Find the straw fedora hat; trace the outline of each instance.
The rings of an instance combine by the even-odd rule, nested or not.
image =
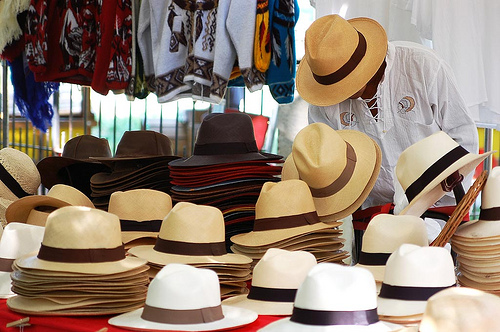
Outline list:
[[[0,225],[4,227],[7,223],[6,216],[5,216],[7,208],[13,201],[0,197]],[[0,231],[0,235],[1,237],[1,233]]]
[[[465,287],[452,287],[439,292],[428,299],[424,314],[419,329],[420,332],[446,332],[444,331],[465,332],[500,331],[500,322],[497,315],[500,311],[500,298],[496,295],[492,294],[476,289]]]
[[[46,195],[36,195],[24,197],[15,201],[9,205],[6,211],[6,219],[8,223],[13,222],[19,222],[36,224],[40,226],[44,226],[49,212],[64,206],[83,206],[91,208],[95,207],[88,197],[76,188],[62,184],[56,184],[50,189]],[[41,208],[42,211],[37,211],[37,208]],[[33,213],[34,210],[38,212]]]
[[[91,158],[99,161],[107,165],[111,165],[117,162],[132,160],[141,160],[145,159],[152,160],[164,160],[168,159],[172,160],[180,157],[174,156],[172,150],[172,144],[170,139],[165,135],[154,131],[146,130],[137,130],[135,131],[125,131],[117,146],[114,157],[93,157]]]
[[[453,260],[449,251],[442,247],[422,247],[412,244],[403,244],[394,252],[393,252],[387,261],[382,287],[378,299],[378,311],[379,315],[390,316],[407,316],[421,314],[425,311],[426,300],[439,291],[456,285],[456,281]]]
[[[261,161],[281,159],[282,156],[258,151],[252,121],[249,115],[244,113],[212,113],[206,116],[202,122],[198,131],[193,154],[190,158],[174,160],[168,165],[176,167],[183,167],[202,166],[254,160],[263,160]]]
[[[12,271],[12,263],[18,258],[29,253],[38,251],[42,241],[44,233],[44,227],[20,223],[11,223],[6,225],[0,239],[0,298],[7,298],[13,296],[14,294],[11,290],[11,279],[10,275]]]
[[[206,205],[199,205],[187,202],[178,202],[164,219],[155,245],[137,246],[129,249],[128,253],[147,260],[150,264],[165,265],[172,263],[192,264],[207,263],[234,264],[249,264],[253,260],[242,255],[227,253],[225,241],[225,227],[223,214],[218,208]]]
[[[305,127],[297,133],[292,146],[293,163],[289,162],[283,165],[282,180],[289,180],[288,176],[293,176],[297,174],[299,178],[307,183],[312,193],[317,212],[321,220],[326,217],[330,221],[339,220],[351,214],[361,206],[373,187],[379,174],[381,162],[381,151],[377,144],[364,133],[352,130],[335,130],[323,123],[314,123]],[[295,167],[297,170],[287,170],[288,167]]]
[[[252,310],[256,312],[260,315],[292,315],[293,305],[298,287],[301,285],[310,269],[317,264],[315,256],[309,252],[303,251],[291,251],[274,248],[270,248],[254,267],[252,277],[251,285],[249,294],[234,296],[223,301],[224,304],[240,307]]]
[[[117,215],[120,219],[122,235],[122,241],[126,244],[137,239],[147,237],[152,238],[156,238],[158,234],[163,220],[172,208],[172,200],[169,194],[157,190],[149,189],[134,189],[126,191],[117,191],[111,194],[108,208],[108,212]]]
[[[400,214],[409,214],[419,216],[446,194],[447,191],[451,191],[456,184],[460,184],[461,178],[455,179],[448,178],[458,170],[460,176],[465,177],[471,172],[487,157],[496,151],[491,151],[481,154],[470,153],[461,146],[443,131],[439,131],[415,143],[403,151],[398,159],[396,166],[396,173],[398,180],[406,194],[409,204],[402,210]]]
[[[298,67],[296,77],[297,89],[301,97],[309,103],[320,106],[327,106],[337,104],[347,99],[364,87],[375,74],[385,59],[387,48],[387,38],[385,30],[379,23],[372,19],[363,17],[347,20],[338,15],[326,15],[314,21],[305,33],[305,54]]]
[[[120,222],[116,215],[100,210],[78,206],[67,206],[58,209],[50,214],[47,220],[43,239],[39,253],[23,256],[15,261],[16,265],[21,269],[30,269],[104,275],[123,272],[146,265],[146,261],[135,257],[125,256],[125,250],[121,241]]]
[[[411,243],[422,247],[428,245],[428,240],[425,222],[420,218],[416,216],[406,215],[379,214],[372,218],[363,235],[362,247],[359,257],[357,266],[366,268],[372,272],[374,279],[378,282],[382,282],[384,277],[385,267],[388,257],[404,243]]]
[[[296,179],[291,179],[278,182],[267,182],[263,185],[255,206],[255,220],[252,232],[236,235],[231,237],[231,241],[236,244],[244,246],[253,247],[268,245],[286,239],[314,231],[330,228],[333,226],[320,222],[318,217],[312,196],[308,186],[304,181]]]
[[[101,164],[95,159],[90,159],[90,157],[113,157],[107,139],[103,138],[98,138],[91,135],[80,135],[68,140],[64,146],[63,151],[61,156],[49,156],[39,161],[36,166],[40,173],[42,183],[45,187],[50,189],[54,184],[61,183],[70,184],[65,182],[67,180],[58,172],[62,169],[71,165],[80,164],[85,164],[85,167],[91,170],[95,173],[105,171],[108,167]]]
[[[299,286],[295,300],[292,316],[272,323],[258,331],[298,331],[395,331],[403,326],[379,321],[377,311],[376,287],[373,277],[369,271],[363,268],[332,263],[320,263],[310,269],[303,283]]]
[[[109,319],[108,324],[132,330],[163,331],[213,331],[229,329],[249,324],[256,320],[258,316],[255,312],[246,309],[221,305],[219,280],[215,272],[208,269],[200,269],[192,266],[181,264],[169,264],[161,269],[150,283],[144,308],[120,315]]]
[[[23,197],[36,194],[41,182],[40,175],[33,160],[26,154],[16,149],[6,147],[0,150],[0,197],[13,201]]]

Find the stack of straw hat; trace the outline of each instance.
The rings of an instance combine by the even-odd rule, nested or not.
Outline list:
[[[163,220],[172,208],[172,201],[169,194],[157,190],[149,189],[133,189],[124,192],[120,191],[115,192],[111,195],[109,203],[108,212],[117,215],[120,220],[122,239],[126,249],[139,245],[154,245],[160,229]]]
[[[383,281],[378,298],[378,313],[381,320],[407,326],[418,325],[422,318],[428,299],[433,295],[444,289],[456,286],[455,270],[452,257],[449,251],[442,247],[426,246],[422,247],[417,245],[405,243],[390,255],[387,261]]]
[[[59,208],[66,206],[82,206],[91,208],[95,208],[90,199],[83,193],[77,189],[71,186],[63,184],[55,184],[46,195],[37,195],[27,196],[17,200],[10,204],[6,211],[6,219],[8,223],[17,222],[41,226],[45,226],[49,214]]]
[[[255,203],[264,182],[280,180],[282,156],[258,151],[251,118],[247,114],[241,113],[214,113],[206,116],[200,126],[195,144],[193,155],[189,158],[176,160],[169,163],[173,185],[171,195],[174,202],[183,201],[213,206],[219,208],[223,213],[226,226],[226,237],[227,241],[232,235],[247,232],[252,230],[255,213]]]
[[[342,249],[344,240],[340,238],[341,231],[335,227],[340,225],[340,222],[326,224],[321,222],[317,214],[312,196],[308,186],[304,181],[291,179],[278,182],[266,182],[263,186],[255,207],[255,221],[253,231],[231,237],[232,245],[231,250],[236,253],[251,257],[254,265],[260,260],[268,249],[277,248],[291,251],[300,250],[311,252],[316,258],[318,262],[339,262],[348,257],[348,253]]]
[[[103,138],[98,138],[91,135],[81,135],[70,139],[64,146],[61,156],[49,156],[39,161],[36,166],[40,174],[42,183],[47,189],[51,189],[55,184],[64,184],[72,186],[76,188],[90,198],[91,192],[90,183],[90,179],[95,173],[111,171],[107,166],[90,157],[113,157],[107,139]]]
[[[83,207],[67,206],[59,209],[50,214],[45,227],[44,237],[38,252],[22,256],[14,261],[12,275],[12,289],[17,295],[7,299],[7,306],[13,311],[30,315],[100,315],[122,313],[142,307],[146,298],[148,279],[146,261],[133,257],[126,257],[126,253],[121,241],[120,224],[117,216],[100,210]]]
[[[458,269],[458,282],[463,286],[480,289],[500,296],[500,201],[498,192],[500,188],[500,167],[497,166],[491,170],[484,186],[481,196],[481,208],[479,220],[466,223],[459,227],[452,237],[451,242],[453,251],[457,253]]]
[[[90,179],[92,201],[97,208],[107,210],[111,194],[116,191],[124,191],[134,189],[153,189],[169,193],[171,188],[170,179],[170,172],[168,168],[168,163],[173,160],[179,158],[172,155],[171,141],[167,136],[157,132],[145,130],[137,131],[126,131],[120,140],[114,157],[97,157],[91,158],[99,161],[109,167],[110,172],[102,172],[94,174]]]
[[[129,249],[127,253],[146,260],[151,268],[151,275],[155,275],[163,266],[173,263],[188,264],[196,267],[210,269],[216,272],[219,278],[222,298],[240,294],[248,293],[247,281],[251,279],[251,259],[245,256],[227,252],[225,244],[224,219],[221,211],[215,207],[204,205],[199,205],[187,202],[179,202],[172,209],[163,221],[155,245],[148,245],[136,246]]]

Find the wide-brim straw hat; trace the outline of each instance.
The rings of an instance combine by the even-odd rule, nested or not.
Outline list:
[[[246,309],[229,306],[221,305],[219,279],[214,271],[207,269],[199,269],[192,266],[181,264],[170,264],[161,269],[149,285],[145,307],[134,311],[111,318],[108,322],[111,325],[133,330],[160,331],[213,331],[230,329],[249,324],[257,319],[257,313]]]
[[[469,152],[450,137],[449,135],[442,131],[439,131],[413,144],[402,152],[398,159],[396,167],[396,173],[398,180],[406,194],[409,204],[402,210],[400,214],[409,214],[419,216],[446,194],[449,191],[453,190],[453,185],[461,185],[460,178],[454,179],[447,179],[452,175],[458,171],[461,177],[465,177],[474,170],[481,162],[495,151],[491,151],[481,154],[477,154]],[[441,182],[446,181],[446,186]]]
[[[0,197],[13,201],[23,197],[36,194],[41,182],[40,174],[33,160],[25,153],[16,149],[6,147],[0,150]]]
[[[28,222],[30,214],[35,208],[40,207],[57,209],[66,206],[86,206],[84,207],[94,208],[93,204],[88,197],[76,188],[63,184],[56,184],[50,189],[46,195],[36,195],[24,197],[11,203],[6,211],[6,216],[7,222]]]
[[[454,263],[449,251],[442,247],[427,246],[423,247],[412,244],[402,244],[396,251],[392,253],[387,261],[383,282],[378,298],[378,311],[379,315],[396,317],[397,316],[409,316],[423,314],[428,299],[433,295],[441,290],[451,287],[455,287],[456,283]]]
[[[326,15],[314,21],[305,33],[305,54],[298,67],[296,77],[297,90],[302,98],[310,104],[321,106],[327,106],[337,104],[349,98],[364,87],[375,74],[384,60],[387,50],[387,38],[385,30],[379,23],[372,19],[364,17],[347,20],[338,15]]]
[[[255,219],[253,231],[248,233],[240,234],[231,237],[232,242],[239,245],[253,247],[268,245],[282,240],[315,231],[330,228],[330,225],[320,222],[309,187],[304,181],[296,179],[291,179],[278,182],[267,182],[263,185],[258,199],[255,205]]]
[[[231,163],[244,161],[259,160],[264,162],[268,160],[277,160],[282,159],[282,156],[258,151],[252,121],[249,115],[244,113],[211,113],[204,118],[198,131],[194,149],[192,156],[188,158],[175,160],[168,164],[174,167],[190,167]]]
[[[293,310],[293,304],[298,287],[301,285],[310,269],[317,264],[315,256],[309,252],[303,251],[290,251],[274,248],[267,250],[261,260],[255,265],[252,275],[252,280],[249,294],[240,295],[231,297],[221,302],[224,304],[244,308],[255,311],[260,315],[291,315]]]
[[[78,206],[67,206],[58,209],[50,214],[46,223],[44,236],[39,253],[22,256],[15,261],[16,265],[21,269],[30,269],[104,275],[128,271],[146,264],[146,261],[135,257],[126,256],[121,239],[120,222],[116,215],[96,209]]]
[[[319,263],[310,269],[303,283],[299,286],[294,303],[294,309],[291,317],[274,322],[258,331],[372,331],[394,331],[403,327],[402,326],[379,321],[377,310],[376,287],[373,277],[369,271],[363,268],[332,263]]]
[[[339,220],[351,214],[358,209],[367,197],[374,185],[379,174],[382,157],[380,148],[369,136],[361,132],[352,130],[335,130],[323,123],[314,123],[307,126],[297,133],[292,146],[292,160],[284,162],[282,174],[282,180],[287,180],[291,178],[298,178],[306,182],[311,190],[316,209],[320,219],[326,218],[330,221]],[[291,167],[297,170],[287,170]]]
[[[225,227],[223,214],[218,208],[206,205],[199,205],[187,202],[178,202],[164,219],[162,223],[158,237],[154,246],[138,246],[131,248],[128,252],[133,255],[144,259],[151,263],[159,265],[166,265],[172,263],[190,264],[207,263],[234,264],[249,264],[253,260],[242,255],[227,253],[225,241]]]
[[[459,331],[500,331],[500,322],[497,315],[500,311],[500,298],[496,295],[492,294],[476,289],[465,287],[453,287],[439,292],[429,298],[420,326],[419,331],[424,332]]]
[[[149,189],[134,189],[126,191],[117,191],[111,194],[107,211],[118,216],[120,220],[121,226],[122,241],[125,244],[140,238],[157,238],[163,220],[172,208],[172,200],[169,194],[160,191]]]
[[[54,185],[58,183],[64,183],[65,179],[59,173],[60,170],[71,165],[78,164],[86,164],[88,168],[96,172],[94,173],[105,171],[108,167],[101,164],[95,159],[90,159],[90,157],[113,157],[107,139],[103,138],[98,138],[91,135],[80,135],[69,140],[64,146],[61,156],[49,156],[39,161],[36,166],[40,173],[42,184],[49,189]]]
[[[417,216],[403,215],[379,214],[371,219],[363,235],[361,251],[358,260],[357,266],[366,268],[372,273],[376,281],[381,282],[383,281],[386,263],[390,255],[400,247],[403,243],[411,243],[422,247],[428,245],[427,229],[423,220]]]

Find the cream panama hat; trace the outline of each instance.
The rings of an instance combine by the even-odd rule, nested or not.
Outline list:
[[[315,256],[309,252],[303,251],[290,251],[274,248],[268,249],[253,269],[252,281],[250,291],[248,295],[240,295],[232,297],[223,301],[223,304],[240,307],[252,310],[256,312],[260,315],[292,315],[293,304],[297,290],[311,268],[317,264]]]
[[[16,149],[6,147],[0,150],[0,196],[1,198],[13,201],[23,197],[36,194],[41,182],[40,174],[33,160],[26,154]]]
[[[303,283],[299,286],[295,300],[292,316],[272,323],[258,331],[285,331],[289,332],[302,331],[330,331],[334,332],[347,331],[395,331],[403,326],[379,321],[377,311],[376,287],[373,277],[369,271],[363,268],[332,263],[319,263],[310,270]]]
[[[318,215],[322,221],[334,221],[339,220],[351,214],[361,206],[373,187],[379,174],[381,162],[381,152],[379,146],[364,133],[352,130],[335,130],[323,123],[314,123],[307,126],[297,133],[292,146],[292,159],[284,163],[282,173],[282,180],[287,180],[296,176],[307,183],[311,190]],[[287,170],[291,167],[297,170]]]
[[[378,311],[379,315],[388,316],[408,316],[420,314],[424,312],[427,301],[429,297],[442,290],[449,287],[454,287],[456,283],[453,260],[449,251],[442,247],[422,247],[412,244],[402,244],[387,260],[383,283],[378,298]]]
[[[210,263],[231,264],[248,264],[252,262],[250,258],[237,254],[227,253],[225,242],[225,227],[223,214],[218,208],[206,205],[199,205],[188,202],[178,202],[164,219],[155,245],[143,245],[130,248],[128,253],[144,259],[151,263],[159,265],[166,265],[171,263],[192,264]]]
[[[363,235],[362,246],[357,266],[364,267],[371,271],[374,277],[377,282],[382,282],[384,277],[385,267],[388,257],[404,243],[409,243],[421,246],[428,246],[427,232],[425,222],[417,216],[403,215],[379,214],[372,218]]]
[[[297,70],[296,78],[298,91],[301,97],[312,105],[325,106],[337,104],[349,98],[365,86],[378,70],[385,58],[387,49],[387,38],[386,33],[382,26],[373,19],[363,17],[347,20],[338,15],[327,15],[315,20],[306,31],[305,38],[305,54]]]
[[[187,265],[174,263],[163,267],[149,285],[145,306],[140,309],[114,317],[108,321],[111,325],[135,330],[158,331],[213,331],[229,329],[249,324],[257,319],[258,315],[254,312],[247,309],[221,305],[219,282],[217,275],[214,271],[207,269],[201,269]]]
[[[456,185],[460,185],[461,180],[471,172],[487,157],[496,151],[492,151],[481,154],[470,153],[443,131],[439,131],[415,143],[403,151],[398,159],[396,167],[396,173],[398,180],[406,194],[409,204],[402,210],[400,214],[409,214],[419,216],[435,203]]]

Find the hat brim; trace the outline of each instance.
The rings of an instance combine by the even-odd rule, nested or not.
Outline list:
[[[160,232],[130,231],[123,231],[121,232],[122,238],[122,242],[126,245],[131,242],[136,240],[145,238],[146,239],[151,239],[151,237],[155,241],[159,233]]]
[[[188,264],[210,263],[231,264],[249,264],[253,260],[245,256],[230,253],[218,256],[192,256],[171,254],[159,252],[154,250],[154,246],[137,246],[129,249],[128,253],[154,264],[161,265],[166,265],[171,263]]]
[[[490,151],[479,155],[470,153],[464,156],[451,165],[437,176],[414,197],[409,204],[399,213],[402,215],[409,215],[420,216],[430,207],[445,195],[447,192],[442,189],[440,183],[453,173],[458,170],[461,175],[466,176],[470,173],[485,159],[490,155],[494,153],[494,151]]]
[[[385,58],[387,50],[387,37],[384,28],[377,22],[368,18],[356,18],[347,21],[357,30],[362,33],[366,40],[366,52],[363,58],[352,72],[339,82],[329,85],[324,85],[317,82],[314,77],[311,69],[305,57],[301,60],[296,73],[296,84],[298,92],[303,99],[311,104],[319,106],[327,106],[337,104],[351,97],[365,86],[378,70]]]
[[[380,332],[397,331],[404,326],[396,324],[380,321],[376,323],[368,325],[308,325],[294,322],[290,320],[290,316],[271,323],[258,331],[267,332],[274,332],[272,331],[280,332],[284,331],[291,332],[316,331],[321,332]]]
[[[236,154],[212,155],[192,155],[191,157],[178,159],[173,161],[169,163],[169,166],[176,167],[189,167],[202,166],[222,164],[232,163],[246,161],[260,161],[264,162],[272,160],[279,160],[283,158],[281,155],[272,154],[263,152],[250,152],[252,153]]]
[[[148,161],[152,162],[165,161],[170,161],[175,160],[181,158],[178,156],[126,156],[122,157],[110,157],[106,158],[102,157],[90,157],[90,159],[98,161],[112,168],[113,168],[114,163],[119,162],[136,160],[141,161]]]
[[[357,263],[355,266],[364,268],[370,271],[372,274],[376,282],[382,282],[384,277],[385,269],[385,265],[365,265]]]
[[[259,315],[268,315],[287,316],[292,314],[293,308],[293,302],[278,302],[264,301],[249,299],[247,294],[244,294],[231,297],[222,301],[222,304],[246,309],[251,310],[255,312]]]
[[[340,190],[331,196],[323,197],[312,197],[320,219],[323,222],[328,222],[340,220],[350,215],[359,208],[368,196],[376,182],[380,169],[382,158],[382,154],[379,146],[370,138],[366,135],[358,131],[352,130],[338,130],[337,133],[347,142],[352,146],[356,154],[357,161],[350,181]],[[283,165],[282,180],[286,180],[290,178],[299,179],[299,174],[293,161],[293,154],[290,154],[288,161]]]
[[[11,289],[12,285],[11,283],[10,272],[6,272],[0,271],[0,299],[5,299],[11,297],[15,295],[15,293],[13,293]]]
[[[246,325],[255,321],[258,317],[257,313],[246,309],[222,305],[222,309],[224,318],[220,320],[206,323],[194,324],[170,324],[160,323],[144,320],[141,316],[143,312],[143,308],[111,318],[108,322],[111,325],[127,329],[149,331],[214,331],[230,329]]]
[[[395,299],[383,298],[379,296],[377,300],[378,310],[378,314],[384,316],[390,316],[394,317],[403,316],[408,316],[422,314],[424,313],[427,301],[401,300]]]
[[[29,215],[32,210],[37,207],[42,206],[54,207],[55,209],[72,205],[60,199],[45,195],[35,195],[33,196],[27,196],[19,199],[10,204],[6,211],[5,215],[8,223],[13,222],[17,222],[26,223]]]
[[[36,254],[31,254],[20,257],[16,261],[16,265],[22,269],[32,269],[54,271],[69,272],[85,274],[89,274],[106,275],[124,272],[146,265],[146,261],[139,258],[128,256],[121,260],[112,262],[94,263],[64,263],[48,261],[39,259]]]

